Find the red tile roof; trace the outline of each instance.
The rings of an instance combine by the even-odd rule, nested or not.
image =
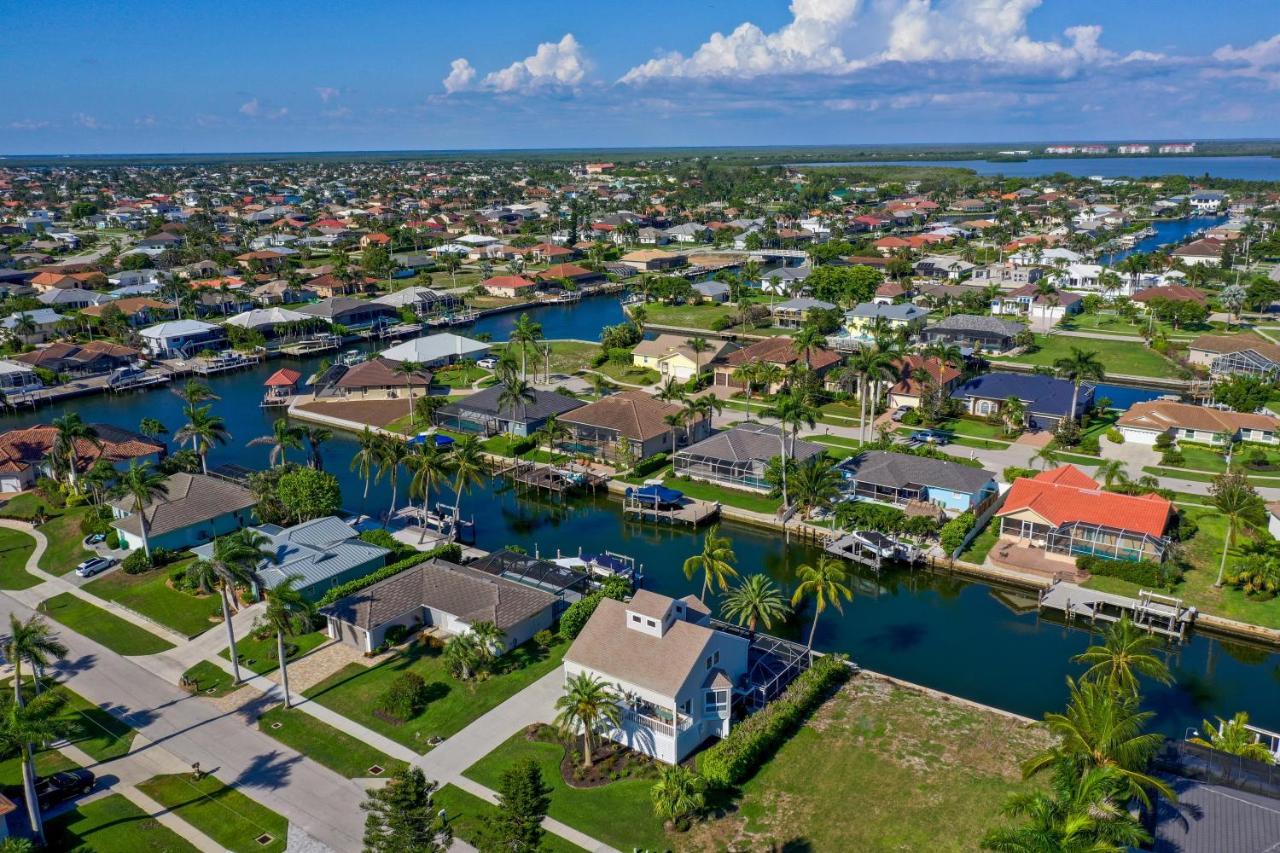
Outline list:
[[[1023,510],[1029,510],[1056,527],[1075,522],[1083,522],[1148,534],[1154,537],[1163,536],[1172,510],[1171,502],[1155,494],[1133,496],[1103,491],[1096,482],[1073,466],[1068,466],[1044,472],[1033,478],[1019,478],[1013,483],[997,516],[1004,516]]]
[[[797,362],[802,358],[794,348],[791,338],[785,337],[773,337],[753,344],[730,354],[725,360],[726,366],[735,367],[750,362],[760,360],[784,366]],[[810,354],[810,368],[818,371],[840,361],[840,356],[828,350],[818,350]]]
[[[301,372],[287,368],[282,368],[273,373],[264,383],[265,386],[272,387],[287,387],[295,385],[301,379]]]

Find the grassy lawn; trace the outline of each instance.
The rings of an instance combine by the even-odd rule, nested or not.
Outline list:
[[[1146,466],[1141,470],[1145,473],[1149,473],[1157,476],[1196,482],[1209,483],[1213,481],[1215,474],[1177,469],[1159,466]],[[1280,487],[1280,478],[1259,476],[1250,474],[1247,479],[1256,486],[1271,487]]]
[[[205,660],[196,664],[183,673],[184,677],[193,682],[198,695],[214,698],[218,698],[229,694],[239,689],[245,685],[233,685],[231,675],[212,662]]]
[[[678,845],[682,849],[713,850],[976,850],[983,832],[1002,823],[998,810],[1008,795],[1022,789],[1019,762],[1051,743],[1043,727],[1020,725],[996,714],[958,706],[865,676],[856,678],[822,707],[743,787],[737,808],[695,827]]]
[[[83,589],[104,599],[115,602],[189,637],[201,634],[215,624],[214,617],[220,622],[221,608],[218,595],[197,596],[173,589],[167,583],[171,569],[182,565],[179,563],[141,574],[131,575],[117,569],[85,584]]]
[[[940,422],[934,429],[952,433],[958,436],[964,436],[980,438],[992,438],[1009,440],[1000,424],[989,424],[985,420],[974,418],[956,418]]]
[[[416,643],[406,651],[374,667],[352,663],[305,692],[307,697],[419,752],[426,752],[428,737],[448,737],[558,666],[567,646],[560,642],[545,652],[528,642],[501,658],[505,670],[482,681],[461,682],[447,672],[440,650]],[[399,674],[406,671],[415,672],[424,679],[433,697],[420,716],[401,724],[386,721],[372,713],[376,699]]]
[[[644,305],[646,317],[644,322],[648,325],[659,325],[710,330],[714,321],[720,318],[733,319],[734,309],[726,305],[704,304],[666,305],[658,303],[649,303]]]
[[[860,423],[859,411],[856,403],[841,401],[835,401],[823,404],[819,407],[824,416],[824,420],[829,419],[831,423],[855,426]]]
[[[831,447],[851,450],[855,450],[861,447],[861,442],[855,439],[840,436],[817,434],[801,436],[802,439]]]
[[[983,564],[989,552],[996,542],[999,534],[999,527],[998,520],[993,519],[971,542],[967,549],[962,552],[958,558],[959,560],[979,565]]]
[[[37,751],[35,755],[36,772],[38,776],[45,776],[58,772],[79,768],[79,764],[61,753],[56,749],[50,748]],[[15,751],[0,761],[0,786],[5,787],[18,786],[22,785],[22,772],[19,754]]]
[[[1110,334],[1127,335],[1138,337],[1146,327],[1145,323],[1140,326],[1116,314],[1103,314],[1077,314],[1064,319],[1058,326],[1064,330],[1097,331]]]
[[[496,806],[452,784],[446,784],[435,792],[433,799],[435,808],[445,810],[449,826],[456,838],[474,844],[479,840],[486,818],[497,813]],[[583,849],[547,831],[539,848],[544,853],[572,853]]]
[[[394,759],[357,739],[299,710],[286,710],[282,704],[259,716],[258,729],[311,759],[348,778],[362,778],[377,775],[387,775],[406,766],[405,762]],[[370,774],[369,769],[375,765],[384,768],[384,774]]]
[[[1242,591],[1226,585],[1220,588],[1214,586],[1221,556],[1227,521],[1214,508],[1185,510],[1198,523],[1198,532],[1187,545],[1188,560],[1194,568],[1184,574],[1183,580],[1171,593],[1203,612],[1271,628],[1280,628],[1280,598],[1264,601],[1249,600]],[[1093,577],[1083,585],[1091,588],[1136,597],[1141,586],[1118,578],[1106,577]],[[1228,575],[1239,557],[1239,545],[1249,540],[1251,534],[1246,531],[1237,535],[1236,544],[1228,551],[1227,570]]]
[[[286,820],[239,791],[225,785],[213,776],[207,776],[197,783],[187,774],[158,775],[139,784],[138,788],[220,844],[237,853],[255,851],[278,853],[286,848],[288,824]],[[265,834],[272,835],[272,841],[264,845],[254,840]]]
[[[72,570],[81,562],[92,555],[82,547],[83,536],[80,529],[80,523],[90,508],[81,507],[64,511],[38,528],[48,538],[48,546],[38,562],[39,569],[61,576]]]
[[[651,385],[660,382],[662,377],[657,370],[628,363],[623,364],[607,361],[603,364],[591,369],[603,374],[617,382],[632,385]]]
[[[1207,446],[1181,442],[1179,449],[1185,461],[1178,466],[1213,473],[1220,473],[1226,470],[1225,448],[1220,449]],[[1275,466],[1280,465],[1280,451],[1255,445],[1249,445],[1244,447],[1237,447],[1233,453],[1232,462],[1234,467],[1243,469],[1249,474],[1255,476],[1276,476],[1276,471],[1260,471],[1254,475],[1255,470],[1244,463],[1250,453],[1256,449],[1261,450],[1265,455],[1268,465]]]
[[[35,547],[35,539],[25,532],[0,527],[0,589],[15,590],[26,589],[42,583],[40,579],[26,571],[25,565]]]
[[[249,669],[256,674],[263,675],[278,669],[276,636],[274,634],[261,639],[248,635],[236,639],[236,647],[241,666]],[[286,654],[287,660],[294,661],[326,642],[328,638],[323,632],[317,631],[294,637],[286,637],[287,650]],[[228,650],[224,648],[219,654],[226,660],[230,660]]]
[[[173,648],[172,644],[150,632],[125,620],[70,593],[62,593],[41,603],[40,610],[64,626],[97,642],[122,655],[144,655],[162,652]]]
[[[121,794],[112,794],[95,801],[77,805],[70,811],[46,823],[49,850],[83,852],[97,851],[147,851],[151,853],[184,853],[199,850],[167,827],[148,815]]]
[[[65,687],[61,687],[68,697],[67,712],[76,722],[79,732],[67,738],[98,761],[107,761],[127,754],[131,748],[135,733],[131,726],[103,709]]]
[[[537,343],[537,357],[532,349],[528,352],[527,365],[531,375],[535,370],[540,373],[546,370],[546,358],[543,351],[549,343],[551,349],[550,362],[551,373],[570,374],[591,366],[591,362],[600,352],[599,344],[574,341],[552,340]],[[492,354],[496,357],[506,345],[497,344],[492,347]],[[520,350],[516,347],[514,354],[518,364],[521,359]]]
[[[498,789],[503,771],[519,760],[532,759],[540,766],[544,779],[552,789],[549,816],[621,850],[644,848],[655,850],[672,849],[660,820],[653,815],[649,792],[653,784],[652,779],[623,779],[604,786],[585,789],[570,788],[564,781],[559,769],[565,750],[558,744],[527,741],[522,731],[507,740],[467,770],[465,776],[493,790]]]
[[[780,498],[772,498],[765,494],[729,488],[719,485],[667,476],[664,480],[666,487],[680,491],[690,498],[707,501],[718,501],[725,505],[772,515],[776,513],[781,503]]]
[[[1095,352],[1102,363],[1112,368],[1108,373],[1152,377],[1174,377],[1178,376],[1176,366],[1158,353],[1148,348],[1142,342],[1135,342],[1055,336],[1036,335],[1037,351],[1006,360],[1021,364],[1052,366],[1057,359],[1069,356],[1071,347]]]
[[[491,372],[470,363],[442,368],[431,375],[433,384],[455,389],[462,388],[468,388],[477,381],[491,375]]]

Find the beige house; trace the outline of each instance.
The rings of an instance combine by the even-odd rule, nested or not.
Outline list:
[[[1276,445],[1280,419],[1267,415],[1228,411],[1169,401],[1152,401],[1135,404],[1117,420],[1116,426],[1127,441],[1151,445],[1163,434],[1177,440],[1217,445],[1233,441],[1245,441]]]
[[[672,377],[680,381],[686,381],[693,377],[699,366],[704,370],[736,348],[731,342],[710,338],[705,339],[711,348],[701,353],[695,353],[689,345],[689,337],[670,334],[660,334],[657,338],[640,342],[633,350],[633,365],[655,369],[665,378]]]
[[[635,459],[643,459],[660,452],[671,452],[679,445],[696,442],[706,437],[710,430],[709,421],[699,420],[674,429],[666,421],[666,416],[679,415],[684,409],[678,404],[664,401],[638,390],[629,390],[613,394],[565,414],[558,420],[572,432],[572,439],[560,446],[573,451],[588,451],[598,455],[607,455],[622,442],[626,441]]]
[[[643,249],[629,252],[621,256],[620,263],[624,264],[639,272],[651,272],[674,269],[686,264],[686,258],[682,254],[653,249]]]

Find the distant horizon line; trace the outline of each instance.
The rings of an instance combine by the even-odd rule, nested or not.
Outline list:
[[[939,142],[918,142],[757,144],[640,145],[632,146],[620,145],[531,147],[395,148],[305,149],[200,151],[62,152],[0,153],[0,160],[21,159],[96,157],[118,158],[167,157],[259,156],[404,154],[432,155],[477,154],[512,154],[704,151],[776,151],[814,149],[975,149],[1007,146],[1121,144],[1176,144],[1180,143],[1211,144],[1280,144],[1280,137],[1230,137],[1218,138],[1166,137],[1156,138],[1122,137],[1103,139],[1075,139],[1058,137],[1038,140]]]

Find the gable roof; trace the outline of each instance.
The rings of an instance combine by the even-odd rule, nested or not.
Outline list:
[[[928,328],[925,333],[940,331],[984,332],[994,334],[1006,335],[1010,337],[1016,336],[1025,328],[1025,324],[1005,320],[987,315],[976,315],[958,314],[944,319]]]
[[[1104,491],[1099,484],[1072,466],[1068,465],[1030,478],[1019,478],[1013,483],[997,516],[1001,517],[1028,509],[1057,528],[1076,521],[1144,533],[1157,538],[1163,536],[1173,509],[1172,503],[1156,494],[1133,496]]]
[[[509,403],[499,404],[503,391],[503,386],[499,384],[468,395],[439,409],[442,414],[457,415],[464,412],[475,412],[507,420],[519,420],[522,412],[523,423],[544,419],[552,415],[560,415],[583,406],[580,400],[551,391],[533,389],[534,400],[521,407]]]
[[[704,339],[712,348],[699,355],[693,351],[688,342],[691,338],[675,334],[663,333],[650,340],[643,340],[632,349],[633,355],[661,358],[679,354],[695,364],[700,360],[704,367],[721,356],[734,346],[728,341],[713,338]]]
[[[166,492],[144,506],[142,513],[147,519],[148,536],[156,536],[216,518],[221,515],[255,506],[258,500],[250,490],[230,481],[201,474],[176,473],[165,479]],[[114,527],[135,535],[141,535],[139,515],[134,509],[134,498],[126,497],[112,502],[113,507],[130,514],[113,522]]]
[[[1272,362],[1280,363],[1280,345],[1272,343],[1252,334],[1241,334],[1232,336],[1203,335],[1195,339],[1188,345],[1188,349],[1220,354],[1240,352],[1252,350]]]
[[[344,372],[336,383],[338,388],[347,388],[428,387],[431,381],[431,374],[426,371],[416,371],[409,375],[395,373],[400,362],[394,362],[380,356],[354,365]]]
[[[263,562],[257,569],[257,576],[266,587],[273,588],[291,575],[300,575],[299,589],[326,581],[365,564],[377,561],[390,552],[386,549],[360,540],[354,528],[336,517],[327,515],[286,529],[275,525],[262,525],[254,529],[270,539],[268,548],[274,555],[272,560]],[[212,553],[212,542],[192,549],[195,554],[207,559]]]
[[[85,439],[76,441],[77,467],[83,471],[100,457],[115,463],[164,452],[165,447],[139,433],[102,423],[91,423],[101,447]],[[0,435],[0,459],[21,465],[38,463],[47,456],[57,439],[57,429],[50,425],[37,425],[29,427],[14,429]]]
[[[803,358],[795,349],[791,338],[779,336],[756,342],[729,355],[725,361],[727,365],[734,367],[758,360],[785,366],[799,361]],[[810,354],[810,367],[817,370],[839,362],[841,356],[831,351],[822,349]]]

